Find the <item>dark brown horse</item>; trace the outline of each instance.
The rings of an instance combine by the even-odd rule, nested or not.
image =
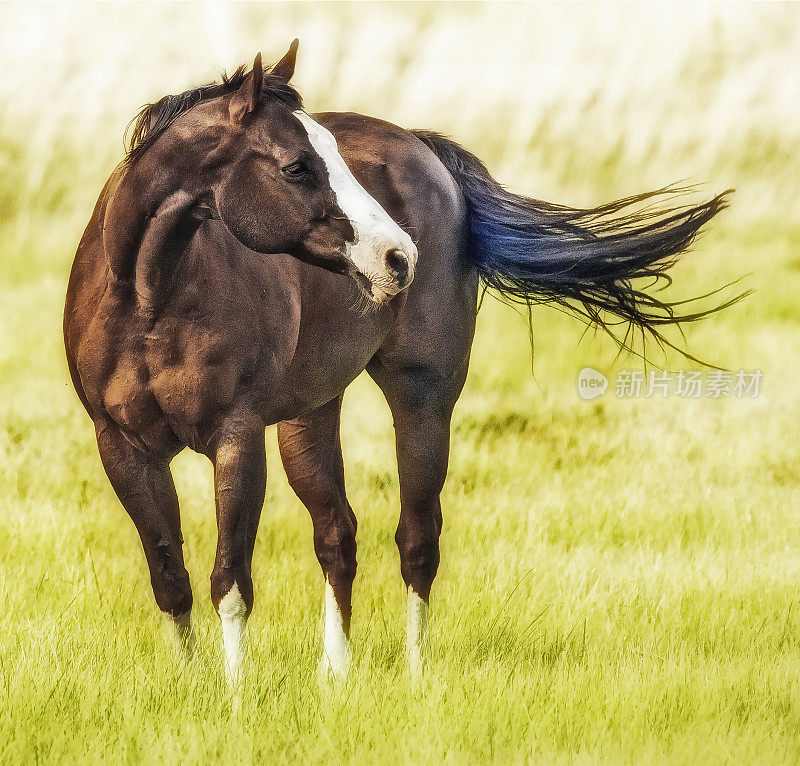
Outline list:
[[[722,195],[700,206],[630,213],[628,206],[654,196],[646,194],[587,211],[562,207],[511,194],[494,181],[478,159],[448,139],[350,113],[306,114],[290,82],[297,44],[266,74],[260,61],[220,83],[164,98],[140,112],[129,153],[105,186],[77,251],[67,293],[64,330],[69,369],[80,399],[94,421],[99,451],[109,480],[140,534],[157,604],[168,617],[179,645],[190,648],[192,594],[183,557],[178,501],[169,467],[171,459],[187,445],[213,461],[218,532],[210,595],[222,621],[227,674],[235,682],[241,666],[245,623],[253,605],[251,560],[265,492],[265,426],[277,423],[281,457],[291,485],[313,518],[315,548],[326,582],[323,670],[344,675],[350,659],[351,590],[356,570],[356,518],[347,500],[339,435],[341,394],[365,368],[382,389],[394,417],[401,500],[396,538],[408,600],[408,653],[412,671],[419,673],[429,596],[439,562],[440,496],[447,472],[451,413],[466,378],[481,282],[513,300],[556,303],[608,328],[608,315],[663,340],[660,325],[695,319],[636,287],[634,279],[660,277],[703,225],[725,205]]]

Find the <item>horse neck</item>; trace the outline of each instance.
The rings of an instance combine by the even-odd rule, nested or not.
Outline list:
[[[148,152],[133,165],[122,170],[118,183],[109,200],[105,211],[103,223],[103,244],[110,271],[118,281],[130,281],[135,273],[138,253],[148,228],[167,199],[179,190],[179,179],[160,158]]]

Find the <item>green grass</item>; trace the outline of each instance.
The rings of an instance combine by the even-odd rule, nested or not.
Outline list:
[[[269,429],[270,474],[266,506],[255,557],[256,607],[250,621],[251,661],[240,712],[234,713],[222,678],[218,626],[207,592],[215,539],[210,466],[205,459],[185,452],[173,463],[183,508],[188,565],[195,590],[200,652],[186,671],[169,655],[137,538],[102,474],[90,424],[68,384],[58,333],[63,273],[6,291],[0,317],[10,336],[0,359],[0,490],[4,500],[0,594],[0,731],[4,761],[249,761],[518,762],[531,758],[551,761],[791,762],[800,757],[800,607],[800,467],[796,358],[783,351],[796,347],[800,310],[784,308],[756,319],[756,300],[696,329],[691,344],[732,367],[763,367],[764,393],[756,400],[579,400],[574,390],[576,372],[586,363],[608,371],[637,365],[623,359],[611,367],[612,347],[600,339],[575,347],[580,328],[562,317],[536,312],[536,383],[532,382],[526,322],[492,300],[482,310],[469,383],[455,413],[451,470],[444,496],[443,563],[435,587],[428,677],[419,690],[409,687],[403,659],[404,598],[393,535],[398,509],[390,416],[372,382],[360,378],[345,398],[344,437],[350,499],[359,516],[359,573],[355,591],[354,666],[348,683],[325,692],[315,675],[322,582],[312,548],[310,521],[286,484]],[[734,254],[753,233],[721,228],[712,249]],[[773,252],[800,242],[772,242]]]
[[[349,498],[359,518],[359,573],[354,590],[353,671],[344,685],[321,689],[316,678],[322,586],[307,514],[286,485],[272,430],[268,428],[269,486],[255,557],[256,606],[250,621],[250,664],[239,710],[233,706],[222,676],[219,628],[207,591],[215,544],[211,468],[205,459],[185,451],[173,463],[181,504],[200,651],[189,668],[179,667],[168,650],[138,539],[103,475],[90,424],[69,383],[59,333],[69,261],[103,179],[119,155],[119,134],[138,103],[213,75],[219,19],[212,13],[145,6],[132,15],[108,8],[34,10],[18,6],[3,10],[24,34],[10,36],[0,60],[12,59],[41,24],[49,48],[29,62],[56,61],[63,94],[41,111],[40,89],[8,85],[0,98],[0,762],[166,762],[571,763],[796,763],[800,757],[800,332],[800,224],[797,217],[798,126],[784,111],[797,103],[789,86],[798,12],[788,7],[687,10],[683,27],[662,7],[592,10],[592,22],[577,24],[579,13],[546,6],[343,7],[271,6],[271,19],[252,6],[228,11],[229,68],[258,47],[274,52],[298,30],[319,53],[297,72],[310,108],[357,108],[408,124],[447,129],[489,161],[502,179],[548,199],[589,204],[686,176],[740,188],[733,205],[676,271],[676,295],[703,291],[747,273],[752,299],[688,331],[691,352],[726,367],[763,370],[762,394],[749,400],[618,399],[612,394],[616,371],[641,368],[600,336],[580,339],[580,325],[544,308],[534,311],[534,380],[526,320],[491,299],[481,311],[469,380],[454,416],[451,468],[443,496],[442,566],[434,587],[429,670],[420,688],[411,688],[404,665],[405,602],[393,536],[399,509],[391,419],[376,387],[360,377],[345,396],[343,435]],[[586,403],[576,396],[576,373],[587,364],[608,374],[613,387],[604,398]],[[497,76],[531,64],[524,89]],[[631,50],[639,50],[626,79],[615,66]],[[761,100],[746,99],[749,84],[782,83],[757,89]],[[388,86],[405,82],[418,101]],[[598,61],[613,74],[601,88]],[[663,364],[691,367],[673,353]]]

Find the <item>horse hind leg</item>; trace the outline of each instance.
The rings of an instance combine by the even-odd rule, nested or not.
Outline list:
[[[466,367],[460,374],[445,376],[438,374],[435,369],[418,366],[386,367],[374,361],[367,369],[386,397],[393,415],[401,500],[401,511],[395,538],[399,551],[401,572],[407,591],[407,627],[406,642],[407,658],[412,679],[419,680],[424,670],[430,593],[439,565],[439,538],[442,527],[442,513],[440,495],[447,475],[451,414],[465,379]]]
[[[343,462],[339,435],[341,396],[303,417],[278,423],[278,438],[282,460],[290,485],[311,514],[314,531],[315,551],[325,578],[325,602],[323,610],[324,643],[320,666],[321,676],[341,678],[346,675],[351,661],[350,634],[352,587],[356,572],[356,519],[346,499]]]
[[[194,647],[194,634],[191,621],[192,595],[188,573],[184,564],[178,500],[167,458],[155,455],[133,445],[112,421],[97,421],[96,434],[101,460],[112,487],[137,528],[149,568],[152,587],[156,602],[166,619],[168,633],[180,655],[188,659]]]

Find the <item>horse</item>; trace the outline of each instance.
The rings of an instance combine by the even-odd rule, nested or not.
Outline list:
[[[668,187],[587,210],[552,204],[512,193],[499,184],[475,155],[435,131],[409,130],[357,113],[307,113],[292,81],[298,40],[277,64],[265,70],[259,54],[250,68],[144,107],[135,120],[126,156],[106,182],[78,247],[68,283],[63,328],[69,372],[80,401],[93,421],[99,454],[110,484],[137,529],[150,573],[153,594],[176,645],[187,657],[193,648],[192,591],[184,563],[179,506],[169,462],[186,447],[207,456],[213,465],[218,538],[210,585],[212,602],[221,620],[224,670],[230,685],[239,685],[245,655],[246,623],[254,602],[251,565],[266,483],[265,427],[277,424],[280,456],[291,487],[311,514],[314,547],[324,578],[324,637],[319,670],[327,677],[344,678],[350,664],[351,593],[356,570],[356,515],[348,502],[339,430],[343,391],[364,369],[379,386],[393,415],[401,508],[395,537],[407,596],[406,660],[413,678],[424,674],[426,625],[443,521],[440,495],[447,476],[451,415],[466,380],[481,291],[490,288],[508,301],[549,304],[601,326],[629,348],[631,327],[669,344],[662,327],[693,321],[728,304],[692,313],[650,291],[705,225],[727,205],[727,191],[697,205],[652,205],[685,191]],[[620,339],[615,324],[628,328]]]

